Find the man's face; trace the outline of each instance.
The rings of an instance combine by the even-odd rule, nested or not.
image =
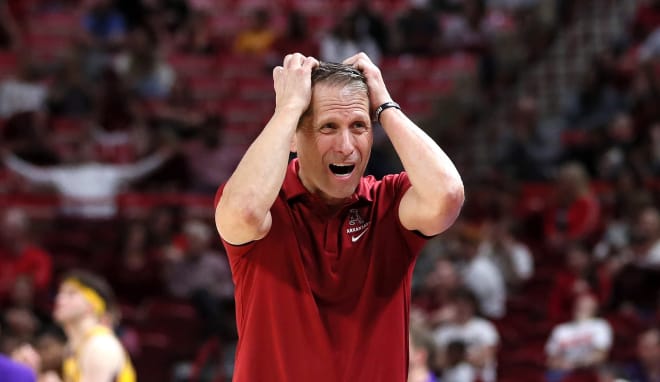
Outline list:
[[[60,287],[56,296],[53,314],[56,321],[61,324],[76,320],[83,316],[92,309],[91,305],[85,298],[83,294],[74,285],[64,282]]]
[[[367,94],[363,91],[351,86],[344,87],[321,84],[317,84],[314,88],[311,102],[312,114],[305,117],[296,133],[294,146],[300,165],[299,176],[304,186],[311,192],[321,197],[330,204],[337,204],[350,197],[355,191],[364,172],[368,162],[373,142],[373,135],[369,110],[369,102]]]

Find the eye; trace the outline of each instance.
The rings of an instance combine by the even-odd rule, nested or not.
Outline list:
[[[369,127],[365,122],[355,122],[352,126],[353,129],[357,131],[362,132],[367,131]]]
[[[320,132],[323,133],[331,133],[336,129],[335,125],[331,124],[332,123],[328,123],[323,125],[320,127]]]

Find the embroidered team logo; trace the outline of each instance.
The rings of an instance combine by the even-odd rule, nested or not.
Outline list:
[[[369,227],[369,222],[365,222],[363,218],[359,214],[358,209],[350,209],[349,212],[348,223],[349,227],[346,229],[346,233],[351,236],[351,241],[354,243],[358,241],[367,231]]]

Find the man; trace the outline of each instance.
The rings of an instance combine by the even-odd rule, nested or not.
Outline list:
[[[468,289],[457,289],[453,294],[451,304],[448,308],[447,321],[438,326],[433,333],[437,348],[440,366],[446,371],[452,370],[450,374],[458,376],[466,372],[459,372],[465,362],[471,366],[474,373],[478,376],[480,381],[487,382],[493,382],[497,380],[497,366],[496,361],[499,342],[499,335],[495,326],[488,320],[476,315],[477,303],[476,296]],[[456,356],[462,352],[457,344],[461,342],[465,347],[465,357]],[[443,380],[447,377],[443,374]]]
[[[112,292],[108,284],[102,279],[95,275],[81,271],[76,271],[67,276],[60,285],[56,298],[53,315],[55,319],[62,327],[67,336],[70,354],[64,361],[63,368],[63,382],[134,382],[136,378],[130,359],[119,341],[108,326],[103,324],[105,317],[113,302]]]
[[[47,292],[50,286],[52,274],[52,256],[37,245],[32,234],[30,219],[23,209],[13,207],[5,210],[0,216],[0,301],[6,303],[16,291],[19,283],[23,284],[27,300],[26,303],[32,304],[34,299]]]
[[[463,186],[457,170],[442,150],[393,103],[379,70],[363,52],[345,60],[342,65],[322,63],[313,58],[295,54],[287,55],[282,65],[273,70],[276,103],[274,115],[246,152],[235,171],[216,197],[216,225],[227,251],[235,285],[236,313],[239,337],[233,381],[406,381],[408,361],[408,330],[411,275],[416,256],[428,238],[447,229],[457,217],[464,199]],[[407,172],[376,180],[372,177],[363,177],[373,142],[372,114],[388,135]],[[297,158],[287,164],[290,151],[297,152]]]
[[[37,166],[30,163],[9,152],[3,152],[4,164],[8,169],[32,182],[50,185],[62,196],[61,208],[63,215],[87,219],[108,219],[114,217],[118,211],[116,198],[124,186],[128,183],[144,176],[153,171],[166,161],[172,154],[172,150],[165,146],[149,156],[130,164],[121,164],[101,163],[98,159],[91,141],[87,141],[73,144],[71,156],[65,160],[69,163],[53,166]]]
[[[572,321],[560,324],[554,328],[545,346],[548,371],[545,379],[550,382],[561,381],[574,373],[578,374],[603,365],[607,360],[613,339],[612,329],[607,320],[597,317],[598,303],[596,297],[586,293],[579,296],[575,302]]]

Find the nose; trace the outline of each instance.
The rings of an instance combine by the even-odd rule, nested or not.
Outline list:
[[[350,129],[346,128],[342,129],[339,129],[336,135],[335,140],[335,150],[340,153],[344,155],[348,155],[352,153],[354,149],[353,138]]]

